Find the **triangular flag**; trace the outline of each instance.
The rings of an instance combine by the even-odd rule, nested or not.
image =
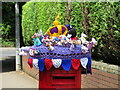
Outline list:
[[[40,71],[43,71],[44,69],[44,59],[39,59],[38,62],[38,66]]]
[[[88,58],[81,58],[80,61],[81,61],[81,65],[86,69],[87,64],[88,62]]]
[[[90,68],[90,72],[92,75],[92,66],[91,68],[92,61],[91,57],[88,57],[88,64],[87,65],[89,70]]]
[[[80,65],[80,60],[78,59],[72,59],[72,66],[75,70],[79,70],[78,69]]]
[[[62,59],[52,59],[52,63],[55,68],[59,68],[60,67],[62,63]]]
[[[38,59],[33,59],[33,67],[37,69],[39,69],[38,64]]]
[[[28,61],[28,63],[31,69],[33,66],[33,59],[29,58]]]
[[[66,60],[62,60],[62,68],[67,71],[69,71],[71,67],[71,59],[64,59]]]
[[[45,66],[47,70],[51,70],[50,69],[52,66],[52,60],[50,59],[44,59],[45,63]]]

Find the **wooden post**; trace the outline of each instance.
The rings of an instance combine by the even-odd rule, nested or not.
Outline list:
[[[20,28],[19,24],[20,26],[19,21],[19,5],[17,1],[15,4],[15,32],[16,36],[15,34],[16,38],[16,48],[20,48]],[[16,51],[16,71],[20,71],[21,69],[21,64],[20,57],[17,52],[17,49]]]
[[[85,30],[85,34],[89,35],[88,36],[88,39],[91,40],[90,33],[89,25],[88,20],[88,10],[86,6],[86,2],[83,2],[82,4],[82,8],[83,12],[82,10],[84,19],[83,24]]]
[[[67,0],[66,7],[66,11],[67,15],[66,20],[66,24],[69,24],[70,20],[70,16],[71,8],[71,0]]]

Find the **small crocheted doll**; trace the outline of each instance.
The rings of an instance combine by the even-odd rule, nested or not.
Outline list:
[[[69,24],[64,26],[68,27],[66,28],[68,29],[68,33],[66,34],[71,34],[72,35],[71,38],[73,40],[77,40],[76,35],[77,35],[76,30],[76,29],[72,28],[74,27]]]
[[[34,45],[37,46],[39,46],[43,43],[41,43],[39,38],[38,37],[38,33],[35,33],[32,37],[34,41]]]
[[[46,47],[48,47],[49,50],[52,51],[54,50],[54,47],[49,44],[47,44]]]

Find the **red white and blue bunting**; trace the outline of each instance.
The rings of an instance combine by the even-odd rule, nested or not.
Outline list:
[[[53,66],[56,68],[59,68],[60,67],[62,63],[62,59],[52,59]]]
[[[31,69],[32,68],[39,69],[41,71],[46,70],[44,69],[49,70],[53,67],[52,66],[55,68],[59,68],[61,67],[65,70],[68,71],[72,68],[76,70],[78,70],[81,65],[84,69],[90,69],[91,71],[91,67],[92,61],[90,57],[83,57],[85,58],[77,59],[62,59],[64,60],[60,59],[34,59],[30,58],[28,59],[28,63]]]

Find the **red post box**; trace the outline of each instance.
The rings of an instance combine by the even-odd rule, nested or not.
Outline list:
[[[62,69],[57,69],[53,68],[49,70],[47,70],[49,71],[45,70],[41,72],[39,72],[39,90],[45,89],[60,90],[69,90],[78,89],[80,90],[81,86],[81,71],[80,67],[79,70],[70,69],[69,71],[66,71]]]

